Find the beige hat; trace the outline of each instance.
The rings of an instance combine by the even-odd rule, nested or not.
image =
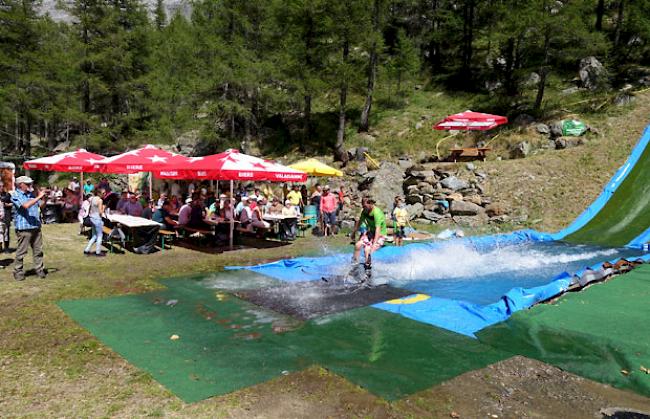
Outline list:
[[[33,179],[31,177],[27,176],[18,176],[20,177],[16,178],[16,184],[20,184],[22,183],[27,184],[31,184],[33,183]]]

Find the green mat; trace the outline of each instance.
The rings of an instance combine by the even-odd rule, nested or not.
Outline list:
[[[516,313],[507,321],[484,330],[477,334],[480,341],[496,348],[538,359],[579,375],[620,388],[630,389],[650,397],[650,375],[640,370],[641,366],[650,368],[650,265],[645,265],[603,284],[598,284],[578,293],[565,295],[555,304],[537,306],[530,310]]]
[[[565,238],[567,242],[575,243],[600,245],[610,247],[622,247],[643,233],[650,225],[650,169],[650,146],[644,150],[639,160],[620,186],[601,211],[588,223],[581,229]]]
[[[381,310],[363,308],[303,323],[258,307],[206,286],[234,289],[233,283],[241,279],[235,273],[201,282],[194,280],[174,280],[162,281],[168,288],[162,291],[138,295],[91,300],[62,301],[59,305],[70,316],[131,363],[146,371],[184,401],[191,402],[226,393],[274,378],[284,373],[301,370],[313,364],[321,365],[384,398],[393,399],[418,391],[465,372],[486,366],[510,356],[504,352],[493,349],[473,339],[407,319]],[[170,340],[171,335],[179,335],[177,340]]]

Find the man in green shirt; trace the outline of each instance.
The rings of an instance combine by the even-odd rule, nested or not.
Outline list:
[[[359,227],[363,225],[367,227],[367,232],[362,234],[358,242],[356,242],[353,259],[353,263],[357,263],[362,249],[364,249],[365,257],[365,268],[370,270],[371,264],[371,255],[384,245],[385,239],[387,235],[387,227],[384,214],[382,210],[375,206],[375,201],[371,198],[363,198],[362,203],[363,210],[355,225],[354,231],[352,233],[351,237],[354,242]]]

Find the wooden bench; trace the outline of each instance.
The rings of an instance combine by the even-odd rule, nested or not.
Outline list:
[[[161,248],[164,253],[165,249],[165,242],[168,241],[171,249],[171,244],[176,236],[176,232],[174,231],[164,229],[160,229],[158,233],[161,240]]]
[[[448,158],[449,161],[457,162],[458,161],[465,161],[480,160],[485,161],[487,153],[492,149],[488,147],[475,147],[473,148],[454,148],[450,149],[450,154]]]
[[[107,226],[103,226],[102,231],[103,229],[103,241],[109,249],[109,253],[113,253],[114,245],[114,241],[116,237],[111,236],[113,229]],[[124,243],[121,244],[124,245]]]
[[[316,217],[312,216],[305,216],[300,219],[297,224],[300,233],[302,233],[302,235],[303,239],[306,235],[306,230],[313,227],[308,221],[313,219]]]

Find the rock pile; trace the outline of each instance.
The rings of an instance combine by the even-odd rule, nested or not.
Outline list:
[[[421,224],[444,223],[460,223],[472,226],[490,221],[497,222],[507,221],[507,216],[503,207],[492,203],[490,199],[484,196],[484,189],[482,185],[487,175],[477,170],[473,164],[468,163],[463,170],[457,170],[452,166],[445,166],[438,164],[417,164],[406,170],[403,186],[403,190],[411,220]]]
[[[413,222],[420,224],[461,224],[469,226],[475,226],[489,222],[500,223],[508,221],[507,211],[504,206],[493,202],[484,195],[483,183],[488,176],[471,163],[461,167],[454,165],[435,163],[414,164],[410,159],[402,158],[398,163],[382,162],[379,170],[371,171],[362,174],[355,172],[354,181],[345,183],[347,194],[344,210],[341,216],[343,227],[352,227],[354,218],[359,215],[361,198],[368,195],[373,196],[380,207],[387,213],[393,208],[394,196],[401,196],[405,198],[410,218]]]

